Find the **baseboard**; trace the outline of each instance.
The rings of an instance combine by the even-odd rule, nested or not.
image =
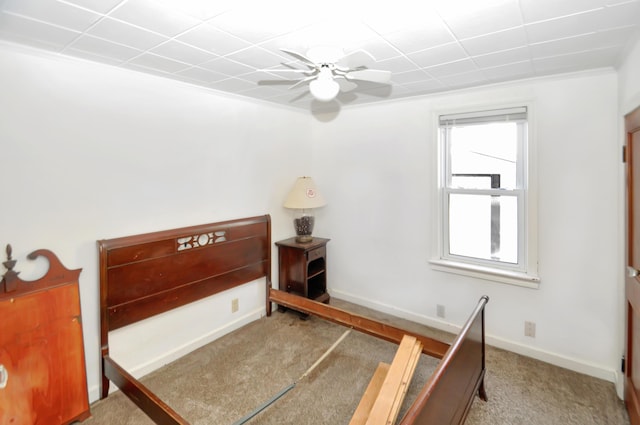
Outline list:
[[[173,349],[153,359],[129,369],[128,372],[138,379],[159,368],[213,341],[262,317],[266,314],[263,306],[254,310],[222,326],[212,330],[208,333]],[[99,385],[89,388],[89,398],[90,402],[98,400],[100,396],[99,389]],[[110,385],[110,393],[119,389],[114,385]]]
[[[503,338],[494,336],[487,332],[486,337],[486,343],[491,346],[509,351],[583,374],[605,380],[618,385],[619,379],[617,371],[595,364],[537,348]],[[358,296],[332,288],[331,293],[334,297],[398,317],[451,333],[458,333],[461,327],[445,321],[422,315],[384,303]]]

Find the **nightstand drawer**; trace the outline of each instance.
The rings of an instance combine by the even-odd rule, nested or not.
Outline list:
[[[321,247],[316,249],[312,250],[307,253],[307,261],[310,262],[316,259],[320,258],[324,258],[326,255],[326,249],[325,247]]]

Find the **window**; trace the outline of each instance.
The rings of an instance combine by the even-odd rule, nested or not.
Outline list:
[[[527,179],[530,175],[528,108],[523,106],[501,109],[443,115],[439,116],[440,167],[439,208],[440,240],[438,256],[432,263],[438,268],[495,280],[532,286],[537,286],[534,226],[535,217],[531,206],[535,204]]]

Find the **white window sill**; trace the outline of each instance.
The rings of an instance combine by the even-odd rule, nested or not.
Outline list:
[[[539,276],[520,272],[503,270],[475,265],[440,259],[433,259],[429,261],[433,269],[435,270],[473,277],[500,283],[505,283],[528,288],[538,289],[540,284],[540,280]]]

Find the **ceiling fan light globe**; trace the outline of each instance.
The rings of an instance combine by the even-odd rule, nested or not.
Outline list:
[[[319,101],[326,102],[333,100],[337,95],[339,93],[340,87],[338,83],[332,79],[320,78],[322,79],[317,79],[311,82],[309,86],[310,91],[314,98]]]

